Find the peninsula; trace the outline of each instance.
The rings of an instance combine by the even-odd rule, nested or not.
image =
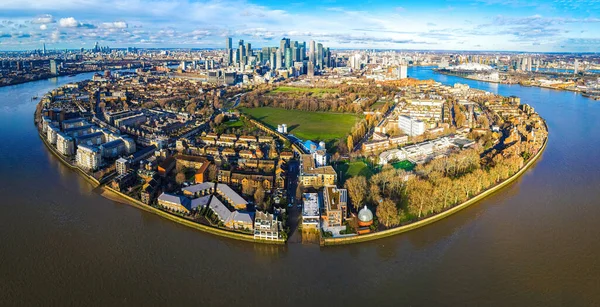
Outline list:
[[[85,81],[65,85],[46,94],[40,99],[35,118],[41,137],[52,152],[64,162],[123,201],[201,230],[237,239],[262,243],[311,242],[327,245],[364,241],[412,229],[448,215],[500,188],[517,177],[538,158],[545,147],[548,133],[544,120],[528,104],[521,104],[519,97],[504,97],[460,84],[449,86],[432,81],[407,78],[404,60],[387,61],[388,69],[380,70],[354,63],[356,59],[317,45],[324,51],[305,59],[296,52],[288,64],[283,59],[269,71],[268,56],[253,57],[253,64],[264,69],[247,69],[230,56],[230,47],[205,54],[205,65],[183,61],[179,68],[169,68],[160,62],[128,72],[105,72]],[[282,48],[304,45],[283,39]],[[247,55],[255,52],[244,47]]]

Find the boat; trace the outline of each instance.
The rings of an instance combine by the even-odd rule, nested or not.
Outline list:
[[[34,96],[33,95],[32,100],[37,100],[38,98],[37,94],[36,96]]]

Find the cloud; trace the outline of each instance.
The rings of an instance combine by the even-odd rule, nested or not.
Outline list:
[[[45,15],[41,15],[32,20],[31,23],[36,24],[45,24],[54,23],[56,22],[53,16],[48,14],[43,14]]]
[[[48,28],[46,24],[41,24],[39,28],[41,29],[39,30],[47,30],[47,28]]]
[[[80,24],[76,19],[72,17],[67,17],[69,18],[61,18],[59,21],[59,26],[61,27],[68,28],[72,28],[79,27],[80,25]]]
[[[123,29],[128,28],[128,24],[126,22],[122,21],[117,21],[115,22],[106,22],[102,23],[101,27],[103,28],[114,29]]]

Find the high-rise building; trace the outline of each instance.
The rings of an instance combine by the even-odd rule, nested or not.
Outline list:
[[[58,69],[56,60],[52,59],[50,61],[50,70],[51,74],[57,75],[58,73]]]
[[[276,53],[276,60],[275,67],[276,69],[280,69],[281,68],[282,60],[282,50],[280,49],[278,49]]]
[[[231,37],[227,37],[226,42],[226,48],[227,50],[232,49],[232,39]]]
[[[276,58],[275,53],[272,53],[271,51],[270,56],[269,63],[271,71],[272,70],[274,70],[276,66]]]
[[[285,68],[289,68],[292,67],[292,61],[293,63],[292,56],[292,49],[288,47],[288,48],[285,49]]]
[[[578,59],[575,59],[574,64],[574,74],[578,74],[579,70],[579,63]]]
[[[46,55],[46,46],[44,42],[43,47],[43,55]]]
[[[398,78],[401,79],[406,79],[407,77],[407,65],[400,65],[398,68]]]
[[[316,48],[315,41],[313,40],[310,41],[309,50],[309,62],[313,63],[314,66],[315,64]]]
[[[246,43],[246,48],[245,52],[247,57],[250,57],[252,54],[251,43]]]
[[[320,43],[318,43],[316,53],[317,51],[316,60],[316,65],[318,68],[319,69],[323,69],[323,45]]]
[[[308,77],[314,77],[315,73],[315,71],[314,64],[310,61],[308,62],[308,66],[307,73]]]

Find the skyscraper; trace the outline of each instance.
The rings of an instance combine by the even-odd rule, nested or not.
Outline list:
[[[51,74],[57,75],[58,73],[58,69],[56,60],[52,59],[50,61],[50,70]]]
[[[276,60],[275,67],[276,69],[280,69],[281,68],[282,58],[282,50],[280,49],[278,49],[276,53]]]
[[[289,68],[292,67],[292,50],[290,47],[286,47],[288,48],[285,48],[285,68]]]
[[[317,46],[316,65],[318,68],[319,69],[323,69],[323,45],[320,43],[318,43]]]
[[[226,65],[231,65],[233,61],[233,57],[232,42],[232,38],[230,37],[229,36],[226,40],[226,57],[225,59]]]
[[[315,58],[316,54],[315,53],[316,50],[315,41],[313,40],[310,41],[309,50],[309,62],[313,63],[313,66],[315,63]]]

